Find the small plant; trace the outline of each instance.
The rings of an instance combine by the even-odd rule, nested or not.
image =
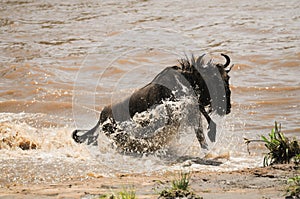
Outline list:
[[[266,147],[269,151],[264,157],[263,164],[265,166],[271,165],[273,164],[290,163],[291,159],[292,159],[296,157],[300,154],[300,149],[298,141],[294,139],[292,140],[291,140],[284,136],[284,135],[281,131],[281,125],[278,125],[276,121],[275,123],[275,127],[274,127],[269,135],[269,138],[265,137],[266,136],[261,136],[262,140],[253,140],[245,139],[245,143],[248,145],[251,142],[264,142]],[[296,161],[300,160],[298,159],[296,158]]]
[[[297,176],[290,178],[287,180],[288,186],[286,191],[288,196],[290,197],[299,198],[300,198],[300,176]]]
[[[297,154],[294,158],[294,163],[298,166],[300,163],[300,154]]]
[[[269,152],[265,155],[264,160],[264,166],[267,166],[271,164],[286,163],[290,163],[290,160],[294,157],[300,153],[299,143],[295,140],[291,140],[291,141],[286,137],[284,135],[281,131],[281,126],[280,124],[278,128],[277,122],[275,122],[275,126],[272,130],[268,137],[271,139],[268,139],[264,136],[262,136],[263,141],[265,142],[265,146],[269,149]]]
[[[191,178],[191,174],[190,173],[186,173],[180,172],[179,177],[178,179],[174,179],[172,182],[172,189],[175,190],[188,190],[190,178]]]
[[[136,199],[136,195],[135,191],[131,189],[132,190],[125,190],[118,192],[117,197],[116,195],[116,199]]]
[[[160,194],[159,198],[169,199],[178,198],[185,198],[198,199],[202,199],[202,197],[196,196],[193,192],[189,190],[189,186],[191,175],[190,173],[186,173],[180,172],[179,177],[173,180],[172,182],[172,186],[170,189],[166,189],[160,192]]]
[[[101,197],[99,198],[102,199],[136,199],[136,194],[133,188],[129,188],[131,189],[123,189],[123,190],[118,192],[115,194],[109,195],[111,196],[104,195]]]

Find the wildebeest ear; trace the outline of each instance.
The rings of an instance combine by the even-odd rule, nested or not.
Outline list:
[[[196,63],[194,55],[192,53],[191,58],[191,63],[194,68],[196,65],[195,61]]]
[[[197,58],[196,64],[197,62],[197,67],[202,67],[204,64],[203,57],[206,55],[204,54],[202,55]]]
[[[234,66],[234,64],[232,64],[229,68],[225,70],[227,74],[228,73],[229,73]]]

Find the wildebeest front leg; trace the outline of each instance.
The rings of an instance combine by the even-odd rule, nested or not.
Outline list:
[[[207,121],[208,125],[208,136],[210,140],[210,141],[215,142],[216,136],[216,123],[214,122],[206,111],[204,107],[201,105],[199,105],[199,109],[202,114],[203,114]]]
[[[203,114],[206,119],[208,124],[210,124],[211,120],[210,116],[209,115],[206,111],[205,108],[201,105],[199,105],[199,109],[202,114]]]
[[[208,146],[204,136],[203,129],[201,123],[200,123],[198,127],[196,128],[198,129],[195,129],[196,136],[199,143],[201,147],[201,148],[206,149],[208,148]]]

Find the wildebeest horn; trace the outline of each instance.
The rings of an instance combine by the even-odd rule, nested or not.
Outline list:
[[[198,67],[199,65],[199,67],[203,65],[203,57],[206,55],[204,54],[200,56],[199,56],[196,61],[197,65]]]
[[[225,65],[224,63],[224,67],[225,69],[228,65],[229,66],[230,63],[230,59],[228,55],[221,53],[222,56],[225,57],[226,61]]]

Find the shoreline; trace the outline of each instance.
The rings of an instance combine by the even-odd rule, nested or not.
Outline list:
[[[175,172],[166,172],[162,174],[154,174],[147,176],[139,174],[122,174],[116,177],[105,177],[92,173],[87,174],[86,178],[78,177],[74,177],[72,180],[58,183],[32,184],[10,184],[0,188],[0,198],[14,198],[18,199],[29,198],[96,198],[103,194],[112,194],[121,191],[125,188],[132,187],[136,192],[137,198],[158,198],[159,191],[169,187],[176,174]],[[300,174],[300,170],[296,168],[293,164],[284,164],[265,167],[249,168],[233,171],[211,172],[192,172],[192,176],[190,182],[190,188],[195,194],[204,198],[238,199],[243,198],[284,198],[285,194],[286,182],[288,178]]]

